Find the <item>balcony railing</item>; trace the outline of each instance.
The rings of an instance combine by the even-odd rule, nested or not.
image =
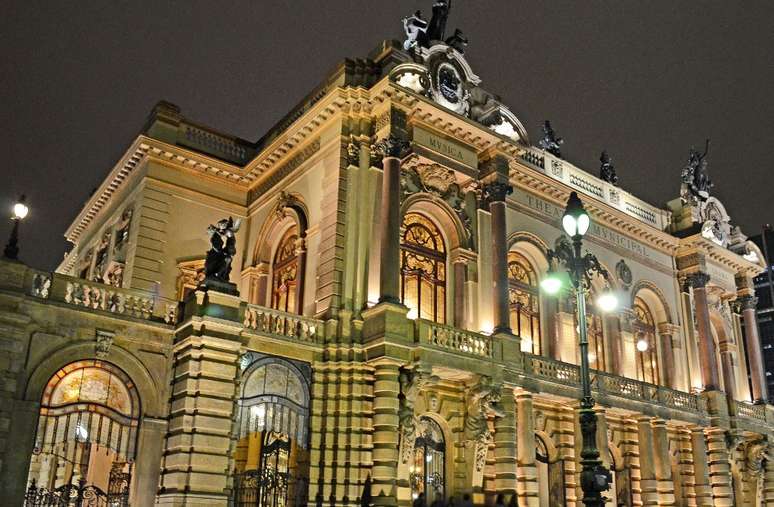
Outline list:
[[[416,329],[420,344],[429,345],[436,348],[487,358],[492,358],[494,352],[493,341],[492,337],[472,332],[459,329],[455,327],[438,324],[433,322],[421,319],[416,319]]]
[[[170,324],[175,322],[177,304],[173,301],[162,298],[152,292],[118,287],[60,274],[33,270],[28,270],[25,284],[27,293],[36,298],[45,299],[83,308],[108,312],[123,316],[147,320],[163,321]]]
[[[698,413],[702,413],[706,410],[703,401],[699,396],[603,372],[592,370],[591,375],[592,389],[601,394],[616,396],[634,400],[660,404],[666,407]],[[527,354],[525,360],[525,367],[526,373],[538,378],[575,387],[580,387],[580,368],[576,365],[538,356]]]
[[[245,328],[274,336],[280,338],[288,338],[302,342],[323,344],[324,340],[324,321],[288,313],[254,305],[246,305],[243,324]]]
[[[766,420],[765,405],[759,404],[753,404],[742,401],[734,401],[733,406],[735,410],[735,415],[738,417],[750,419],[758,421],[765,422]]]

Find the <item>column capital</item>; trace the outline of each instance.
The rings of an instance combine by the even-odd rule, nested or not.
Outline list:
[[[389,136],[373,144],[371,148],[372,153],[374,153],[383,158],[402,158],[406,156],[410,149],[410,143],[407,141],[402,139],[391,133]]]
[[[498,180],[489,182],[482,184],[482,199],[484,203],[490,204],[494,202],[504,202],[507,196],[513,192],[513,188],[509,183]]]
[[[749,310],[754,310],[757,308],[758,298],[753,295],[738,296],[734,302],[734,306],[742,311]]]
[[[704,272],[699,271],[697,272],[691,273],[681,276],[681,284],[684,292],[688,292],[689,288],[699,289],[700,288],[705,288],[710,279],[710,275]]]

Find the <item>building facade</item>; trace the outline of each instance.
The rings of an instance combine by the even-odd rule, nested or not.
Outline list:
[[[757,299],[757,321],[759,329],[767,387],[770,403],[774,392],[774,297],[774,272],[772,272],[771,255],[774,251],[774,234],[767,225],[761,234],[749,237],[763,253],[766,264],[766,270],[754,278],[755,290],[755,295]]]
[[[448,5],[437,1],[430,24],[417,17],[406,19],[406,43],[385,42],[365,59],[346,60],[265,136],[253,144],[187,120],[173,104],[158,103],[143,129],[66,232],[74,247],[54,274],[13,262],[0,261],[0,316],[2,320],[0,432],[0,489],[9,506],[56,494],[95,495],[117,505],[359,505],[409,505],[420,492],[430,501],[468,493],[481,506],[499,492],[518,494],[519,506],[579,505],[578,329],[569,296],[549,297],[537,290],[549,267],[547,253],[562,236],[561,215],[570,191],[578,192],[593,220],[585,243],[609,272],[623,308],[607,315],[592,304],[604,281],[592,280],[587,317],[600,450],[614,477],[607,505],[774,506],[774,467],[767,458],[774,417],[767,396],[755,315],[753,278],[764,270],[761,251],[730,225],[725,208],[708,191],[704,158],[692,150],[679,197],[666,209],[658,208],[562,159],[549,142],[533,144],[516,116],[482,85],[464,57],[464,35],[443,36]],[[209,225],[230,216],[239,221],[231,278],[239,295],[201,289]]]

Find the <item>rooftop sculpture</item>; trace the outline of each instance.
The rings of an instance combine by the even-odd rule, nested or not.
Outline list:
[[[563,138],[557,136],[551,125],[549,120],[546,120],[543,126],[543,137],[538,143],[539,147],[557,157],[562,158],[560,147],[564,142]]]
[[[690,148],[688,163],[683,169],[681,175],[682,182],[681,189],[681,197],[683,201],[691,203],[704,202],[709,198],[711,189],[714,185],[708,175],[707,170],[707,162],[706,157],[708,153],[710,139],[706,139],[705,151],[702,155],[693,147]]]
[[[201,285],[206,288],[212,288],[223,292],[236,293],[236,286],[230,282],[231,265],[236,251],[236,241],[235,234],[240,228],[241,220],[234,221],[232,217],[218,221],[215,225],[208,225],[207,232],[210,237],[211,247],[206,256],[204,269],[205,277]]]
[[[618,185],[618,178],[611,158],[606,150],[603,150],[600,156],[600,178],[605,181],[613,185]]]

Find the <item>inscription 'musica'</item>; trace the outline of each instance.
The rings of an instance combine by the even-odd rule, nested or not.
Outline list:
[[[589,231],[589,235],[602,239],[606,242],[625,249],[647,259],[656,260],[654,253],[651,249],[640,243],[599,224],[592,222]],[[543,215],[551,218],[556,222],[560,224],[564,213],[564,209],[524,191],[515,189],[511,197],[520,203],[525,205]]]
[[[465,148],[456,143],[452,142],[441,137],[419,128],[414,128],[414,142],[442,155],[471,167],[475,167],[477,163],[477,156],[475,152]]]

